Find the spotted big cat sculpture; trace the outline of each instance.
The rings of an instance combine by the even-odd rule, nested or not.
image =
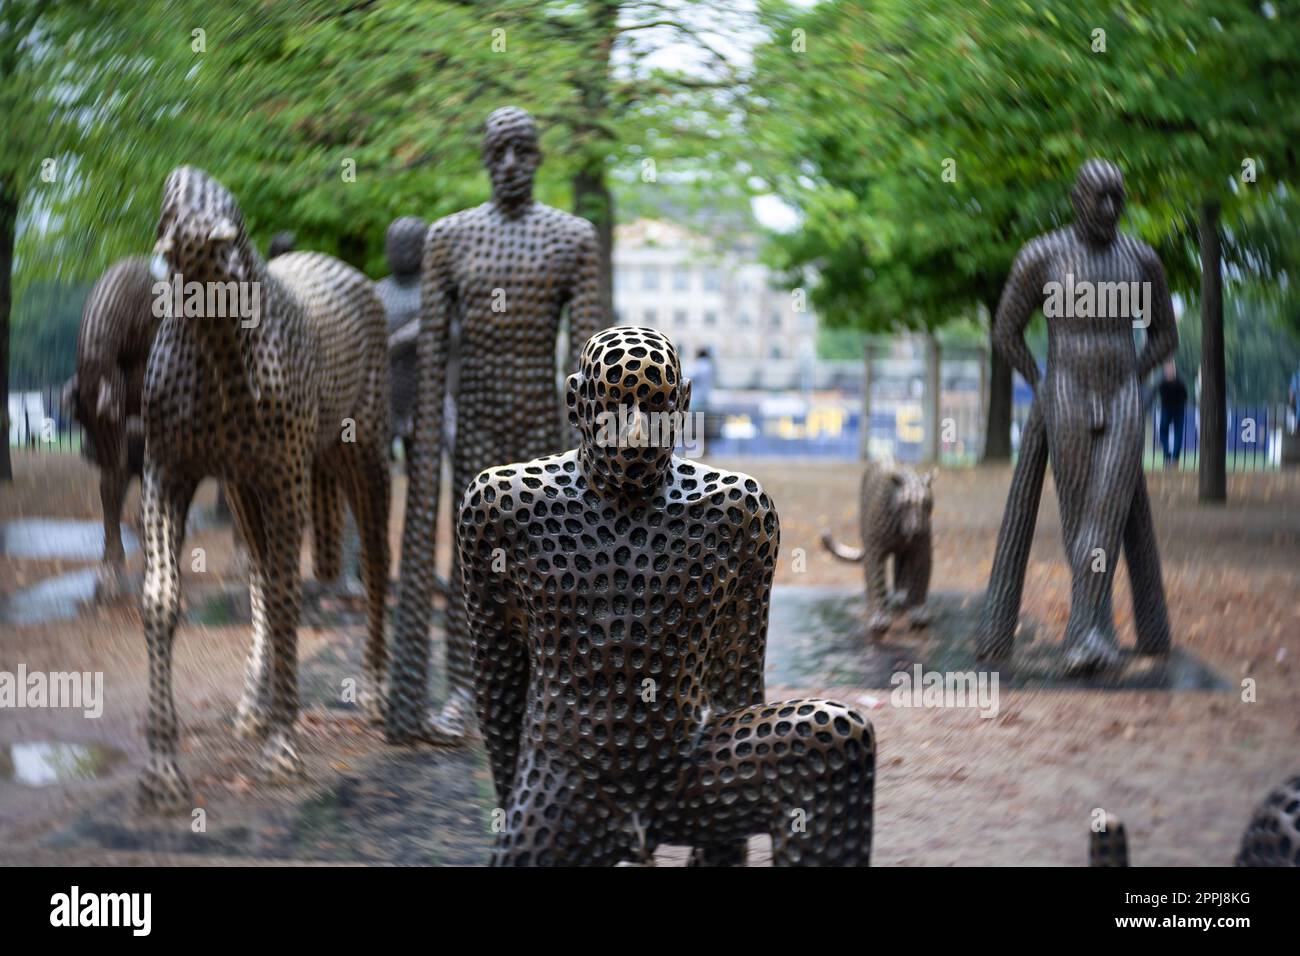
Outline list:
[[[859,515],[862,547],[854,548],[836,542],[828,531],[823,534],[823,545],[838,559],[862,564],[864,568],[869,631],[876,633],[886,631],[892,623],[891,610],[903,610],[912,627],[924,627],[930,622],[926,606],[932,567],[932,542],[931,515],[933,503],[932,485],[936,472],[932,470],[922,474],[905,465],[894,463],[868,463],[860,480]],[[887,562],[892,559],[893,592],[887,589]]]
[[[492,859],[499,865],[613,864],[644,856],[662,843],[692,846],[701,864],[740,863],[750,834],[770,834],[775,864],[868,864],[871,840],[875,740],[868,721],[839,703],[810,699],[765,703],[763,675],[770,595],[779,537],[777,512],[756,480],[672,455],[682,416],[689,412],[690,389],[670,341],[654,329],[613,327],[589,339],[566,386],[570,420],[581,435],[578,449],[484,471],[468,486],[459,514],[458,534],[473,661],[476,706],[504,819]],[[611,441],[608,426],[620,417],[627,426]]]
[[[95,587],[96,599],[116,596],[125,590],[121,513],[130,479],[142,474],[144,438],[141,401],[147,361],[159,320],[154,314],[153,280],[146,257],[129,257],[112,264],[96,281],[84,306],[76,349],[76,373],[64,388],[64,405],[82,425],[84,433],[83,453],[99,467],[104,538],[104,552]]]
[[[349,502],[363,541],[369,624],[360,701],[377,718],[386,659],[382,624],[388,572],[388,363],[383,309],[368,277],[330,256],[303,252],[279,256],[266,265],[249,242],[238,203],[222,185],[198,169],[183,166],[167,177],[154,252],[167,272],[186,285],[183,315],[171,304],[154,341],[144,387],[143,413],[146,438],[142,506],[147,567],[141,608],[151,668],[147,738],[151,757],[140,787],[143,805],[168,811],[191,806],[177,764],[178,729],[172,690],[172,647],[180,605],[179,568],[186,516],[197,483],[206,475],[221,477],[250,556],[253,641],[236,729],[265,740],[261,768],[273,779],[296,775],[301,764],[293,740],[298,706],[296,636],[300,603],[299,558],[304,527],[312,523],[316,577],[329,581],[339,575],[342,498]],[[240,307],[230,316],[232,294]]]

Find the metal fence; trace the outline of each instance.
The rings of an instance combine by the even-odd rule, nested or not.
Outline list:
[[[81,424],[62,403],[61,387],[47,386],[40,389],[9,393],[8,399],[9,430],[8,440],[11,447],[19,447],[38,452],[78,452],[82,447],[84,435]]]

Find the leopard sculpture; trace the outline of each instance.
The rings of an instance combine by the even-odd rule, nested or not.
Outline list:
[[[95,589],[96,600],[120,595],[124,589],[124,553],[121,531],[121,510],[131,478],[142,475],[144,438],[141,404],[147,359],[160,320],[153,315],[153,282],[147,257],[129,257],[112,264],[95,283],[84,307],[77,341],[75,373],[64,389],[64,405],[83,426],[83,453],[99,467],[104,541],[104,549]]]
[[[932,485],[936,472],[932,470],[921,475],[907,465],[892,463],[868,463],[861,480],[859,498],[862,547],[856,548],[837,543],[828,530],[823,535],[823,544],[836,558],[864,565],[869,631],[877,634],[888,630],[892,622],[891,610],[904,610],[912,627],[924,627],[930,622],[926,608],[932,565],[931,515],[933,503]],[[893,593],[886,587],[886,561],[891,558],[893,571]]]
[[[248,239],[238,203],[221,184],[197,168],[181,167],[171,173],[164,186],[155,262],[186,287],[184,315],[170,305],[153,344],[144,385],[143,413],[146,438],[142,503],[146,565],[142,612],[151,670],[147,730],[150,758],[141,783],[141,802],[147,808],[172,811],[191,805],[177,764],[178,728],[172,689],[171,656],[180,605],[179,563],[187,513],[198,480],[212,474],[224,480],[240,530],[249,550],[253,643],[235,728],[246,736],[265,738],[260,769],[275,781],[301,772],[293,734],[298,707],[296,640],[300,602],[299,559],[304,528],[312,523],[316,577],[330,581],[338,575],[342,500],[347,497],[362,537],[369,620],[360,701],[373,718],[379,714],[386,660],[383,631],[388,565],[388,366],[383,308],[368,277],[326,254],[294,252],[264,263]],[[207,290],[207,308],[191,314],[190,287]],[[211,308],[216,289],[226,289],[225,307]],[[238,316],[229,316],[232,289],[239,292]]]

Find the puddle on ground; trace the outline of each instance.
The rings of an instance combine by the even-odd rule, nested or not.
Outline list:
[[[771,607],[766,672],[767,684],[798,687],[835,686],[889,688],[891,676],[920,664],[925,670],[955,672],[991,670],[976,657],[976,631],[984,595],[945,593],[933,594],[927,606],[933,618],[928,629],[910,630],[900,623],[879,638],[866,635],[864,597],[859,589],[774,587]],[[1066,676],[1061,670],[1063,654],[1058,640],[1039,640],[1032,622],[1024,619],[1012,659],[998,668],[1000,684],[1010,688],[1125,690],[1229,690],[1231,685],[1197,658],[1177,645],[1167,658],[1152,658],[1125,652],[1124,663],[1117,671],[1082,677]]]
[[[13,558],[30,559],[57,559],[77,561],[99,561],[103,553],[103,528],[101,522],[42,518],[9,521],[0,525],[0,555]],[[138,541],[129,527],[123,526],[122,535],[124,550],[128,556],[138,549]]]
[[[40,787],[105,777],[127,759],[122,751],[100,744],[83,744],[63,742],[24,742],[9,745],[0,751],[0,778],[33,787]]]
[[[0,601],[0,623],[12,625],[31,625],[71,619],[78,616],[82,605],[93,600],[98,570],[91,568],[51,577],[31,587],[15,593]]]

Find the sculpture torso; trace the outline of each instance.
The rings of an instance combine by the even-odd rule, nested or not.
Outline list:
[[[664,488],[651,499],[635,504],[595,494],[580,473],[576,451],[527,463],[490,469],[467,492],[460,527],[463,555],[485,548],[505,548],[503,573],[485,575],[465,557],[471,602],[505,602],[515,636],[524,643],[531,674],[523,716],[515,781],[537,781],[520,788],[521,807],[553,805],[561,789],[565,805],[616,803],[644,811],[681,784],[695,736],[709,716],[762,702],[767,591],[778,542],[777,515],[754,479],[676,458]]]

